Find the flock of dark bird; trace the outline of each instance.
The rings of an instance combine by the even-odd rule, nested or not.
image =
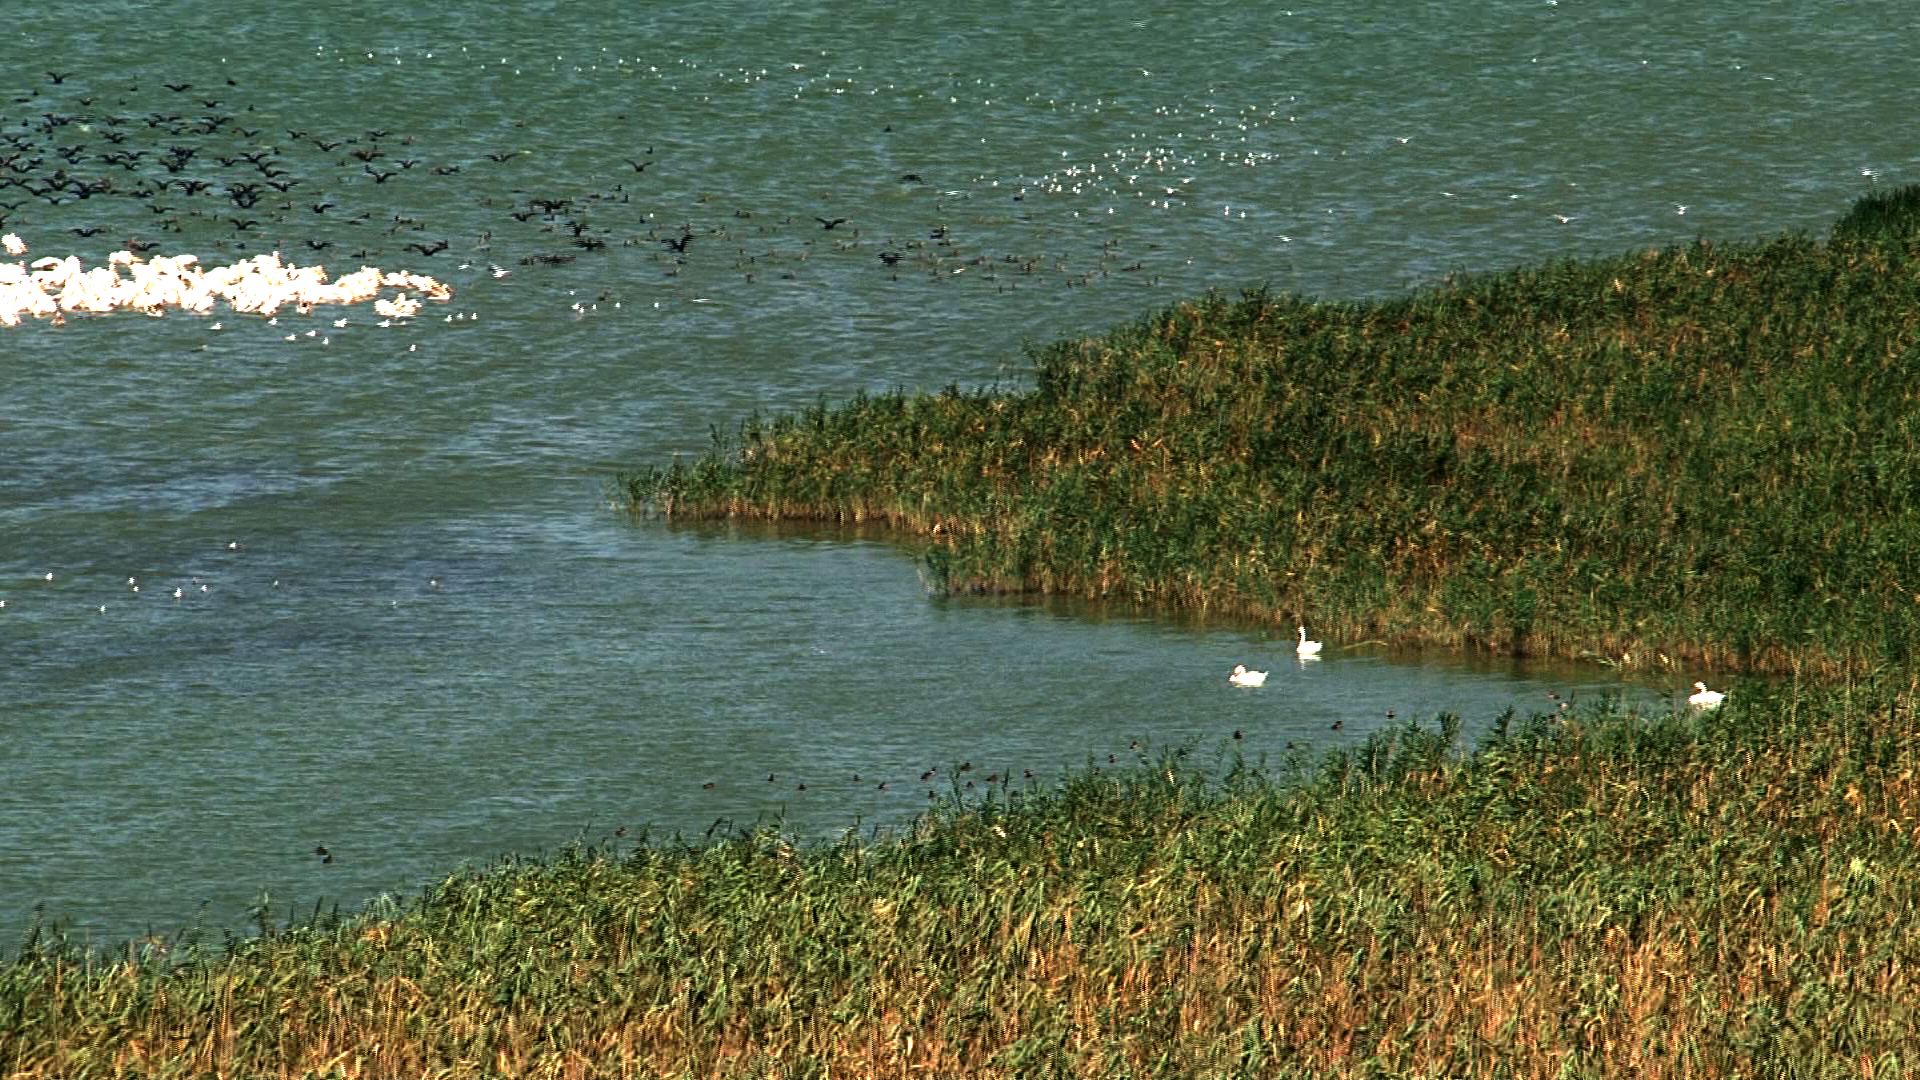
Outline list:
[[[18,232],[32,248],[30,258],[75,254],[95,263],[117,247],[140,255],[195,253],[204,263],[277,251],[289,262],[338,262],[342,271],[385,257],[426,273],[444,258],[483,266],[499,279],[510,272],[504,264],[553,268],[614,248],[649,250],[671,277],[701,249],[714,249],[712,269],[730,269],[749,283],[765,271],[792,278],[814,249],[812,240],[774,236],[797,220],[791,213],[735,208],[716,224],[703,224],[654,207],[627,183],[673,168],[653,147],[611,158],[608,175],[561,178],[528,170],[538,153],[525,145],[455,151],[433,147],[432,134],[309,121],[303,128],[258,124],[237,80],[137,83],[46,70],[43,81],[15,91],[0,109],[0,232]],[[1072,275],[1053,255],[971,255],[958,250],[951,225],[935,219],[913,235],[868,238],[849,216],[813,215],[837,252],[869,252],[875,269],[897,279],[902,268],[942,276],[977,271],[976,276],[1058,274],[1071,286],[1109,269],[1131,270],[1108,245],[1096,269]],[[466,234],[432,227],[432,208],[463,205],[500,213],[489,228],[472,228],[485,219],[466,214]],[[900,174],[901,188],[924,190],[933,216],[946,210],[920,173]],[[568,181],[591,182],[587,190],[530,192],[530,186]],[[624,266],[597,279],[612,282],[642,272]],[[62,234],[92,243],[61,251]]]
[[[499,149],[464,158],[429,159],[416,135],[378,128],[349,131],[253,126],[235,79],[209,88],[187,82],[83,88],[69,72],[48,71],[46,85],[15,93],[0,120],[0,229],[23,234],[38,256],[56,255],[57,233],[106,242],[136,253],[192,251],[208,261],[213,252],[281,252],[288,260],[319,257],[364,260],[405,252],[429,263],[445,253],[489,252],[493,236],[436,236],[412,205],[443,205],[448,197],[474,197],[456,178],[526,156],[526,149]],[[583,218],[588,203],[628,197],[617,184],[610,193],[527,198],[509,211],[515,222],[529,222],[567,242],[568,254],[605,245]],[[521,260],[528,264],[566,262],[560,252],[536,252]]]

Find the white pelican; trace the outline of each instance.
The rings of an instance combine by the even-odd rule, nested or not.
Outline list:
[[[276,254],[256,256],[233,265],[202,270],[195,255],[160,256],[145,262],[130,250],[112,252],[105,266],[86,271],[77,257],[38,259],[28,266],[0,262],[0,326],[19,325],[22,315],[44,316],[63,326],[66,311],[103,312],[133,307],[155,317],[174,307],[204,314],[223,298],[235,311],[258,311],[270,319],[282,305],[293,304],[305,315],[317,304],[351,304],[374,298],[383,286],[413,290],[436,302],[451,300],[452,288],[430,277],[403,272],[385,273],[369,266],[329,284],[326,268],[287,266]],[[382,314],[413,316],[422,301],[403,294],[384,303]],[[14,256],[25,255],[25,244],[14,234],[0,235],[0,248]]]
[[[1299,635],[1299,642],[1296,648],[1296,653],[1301,656],[1316,656],[1321,652],[1324,642],[1307,640],[1304,626],[1298,627]]]
[[[416,315],[421,306],[420,302],[402,293],[392,299],[378,299],[373,303],[376,313],[391,318],[404,318]]]
[[[1725,693],[1709,690],[1703,682],[1696,682],[1694,686],[1697,692],[1688,698],[1689,705],[1697,709],[1709,709],[1719,706],[1726,697]]]
[[[1234,685],[1250,687],[1262,686],[1267,676],[1266,672],[1249,670],[1243,665],[1236,665],[1229,677],[1229,682]]]

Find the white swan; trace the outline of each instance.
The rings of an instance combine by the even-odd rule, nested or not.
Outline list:
[[[1709,690],[1703,682],[1696,682],[1694,686],[1697,692],[1688,698],[1689,705],[1697,709],[1707,709],[1719,706],[1726,697],[1725,693]]]
[[[1262,686],[1267,676],[1266,672],[1249,670],[1243,665],[1236,665],[1229,677],[1229,682],[1237,686],[1255,687]]]
[[[1324,642],[1316,641],[1308,641],[1304,626],[1299,626],[1299,632],[1300,638],[1296,648],[1296,653],[1301,656],[1314,656],[1320,654]]]

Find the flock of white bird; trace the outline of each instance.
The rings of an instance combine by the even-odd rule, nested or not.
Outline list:
[[[1704,682],[1695,682],[1694,687],[1696,692],[1686,700],[1693,709],[1712,709],[1722,704],[1726,697],[1726,693],[1708,689]],[[1252,670],[1243,665],[1235,665],[1228,680],[1231,685],[1246,687],[1259,687],[1264,685],[1269,673],[1265,671]],[[1323,648],[1323,642],[1308,640],[1304,626],[1298,627],[1299,637],[1296,647],[1296,655],[1303,659],[1317,659]]]
[[[130,308],[158,317],[171,308],[206,314],[222,301],[236,311],[272,316],[283,307],[294,307],[304,313],[317,305],[349,305],[372,300],[375,311],[384,317],[405,319],[419,313],[423,298],[443,302],[451,299],[451,288],[430,276],[366,267],[332,280],[323,266],[302,267],[283,263],[277,253],[257,255],[232,265],[203,270],[194,255],[160,256],[147,261],[124,249],[109,256],[105,265],[88,269],[75,257],[40,259],[30,263],[0,261],[0,325],[17,327],[25,316],[47,318],[63,324],[65,312],[106,312]],[[28,247],[17,234],[7,233],[0,240],[8,256],[26,256]]]

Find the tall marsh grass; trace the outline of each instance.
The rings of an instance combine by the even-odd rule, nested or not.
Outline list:
[[[1356,749],[1256,765],[1227,756],[1204,769],[1184,750],[1047,785],[1008,785],[934,809],[897,837],[802,846],[768,826],[705,845],[639,844],[453,875],[416,901],[341,923],[285,928],[184,959],[152,943],[102,957],[36,939],[0,970],[0,1075],[23,1078],[132,1076],[1267,1077],[1906,1077],[1920,1072],[1920,739],[1907,688],[1740,694],[1715,712],[1633,716],[1601,706],[1569,717],[1510,718],[1472,754],[1460,754],[1454,718],[1403,725]]]
[[[771,419],[753,416],[701,458],[643,468],[619,481],[628,506],[688,518],[734,515],[891,523],[931,540],[928,561],[942,589],[1056,592],[1206,608],[1360,636],[1596,659],[1635,667],[1723,667],[1831,677],[1909,666],[1920,641],[1920,188],[1862,199],[1822,243],[1796,235],[1740,245],[1695,245],[1462,278],[1401,300],[1328,303],[1259,291],[1187,302],[1104,336],[1036,349],[1031,390],[871,394]]]

